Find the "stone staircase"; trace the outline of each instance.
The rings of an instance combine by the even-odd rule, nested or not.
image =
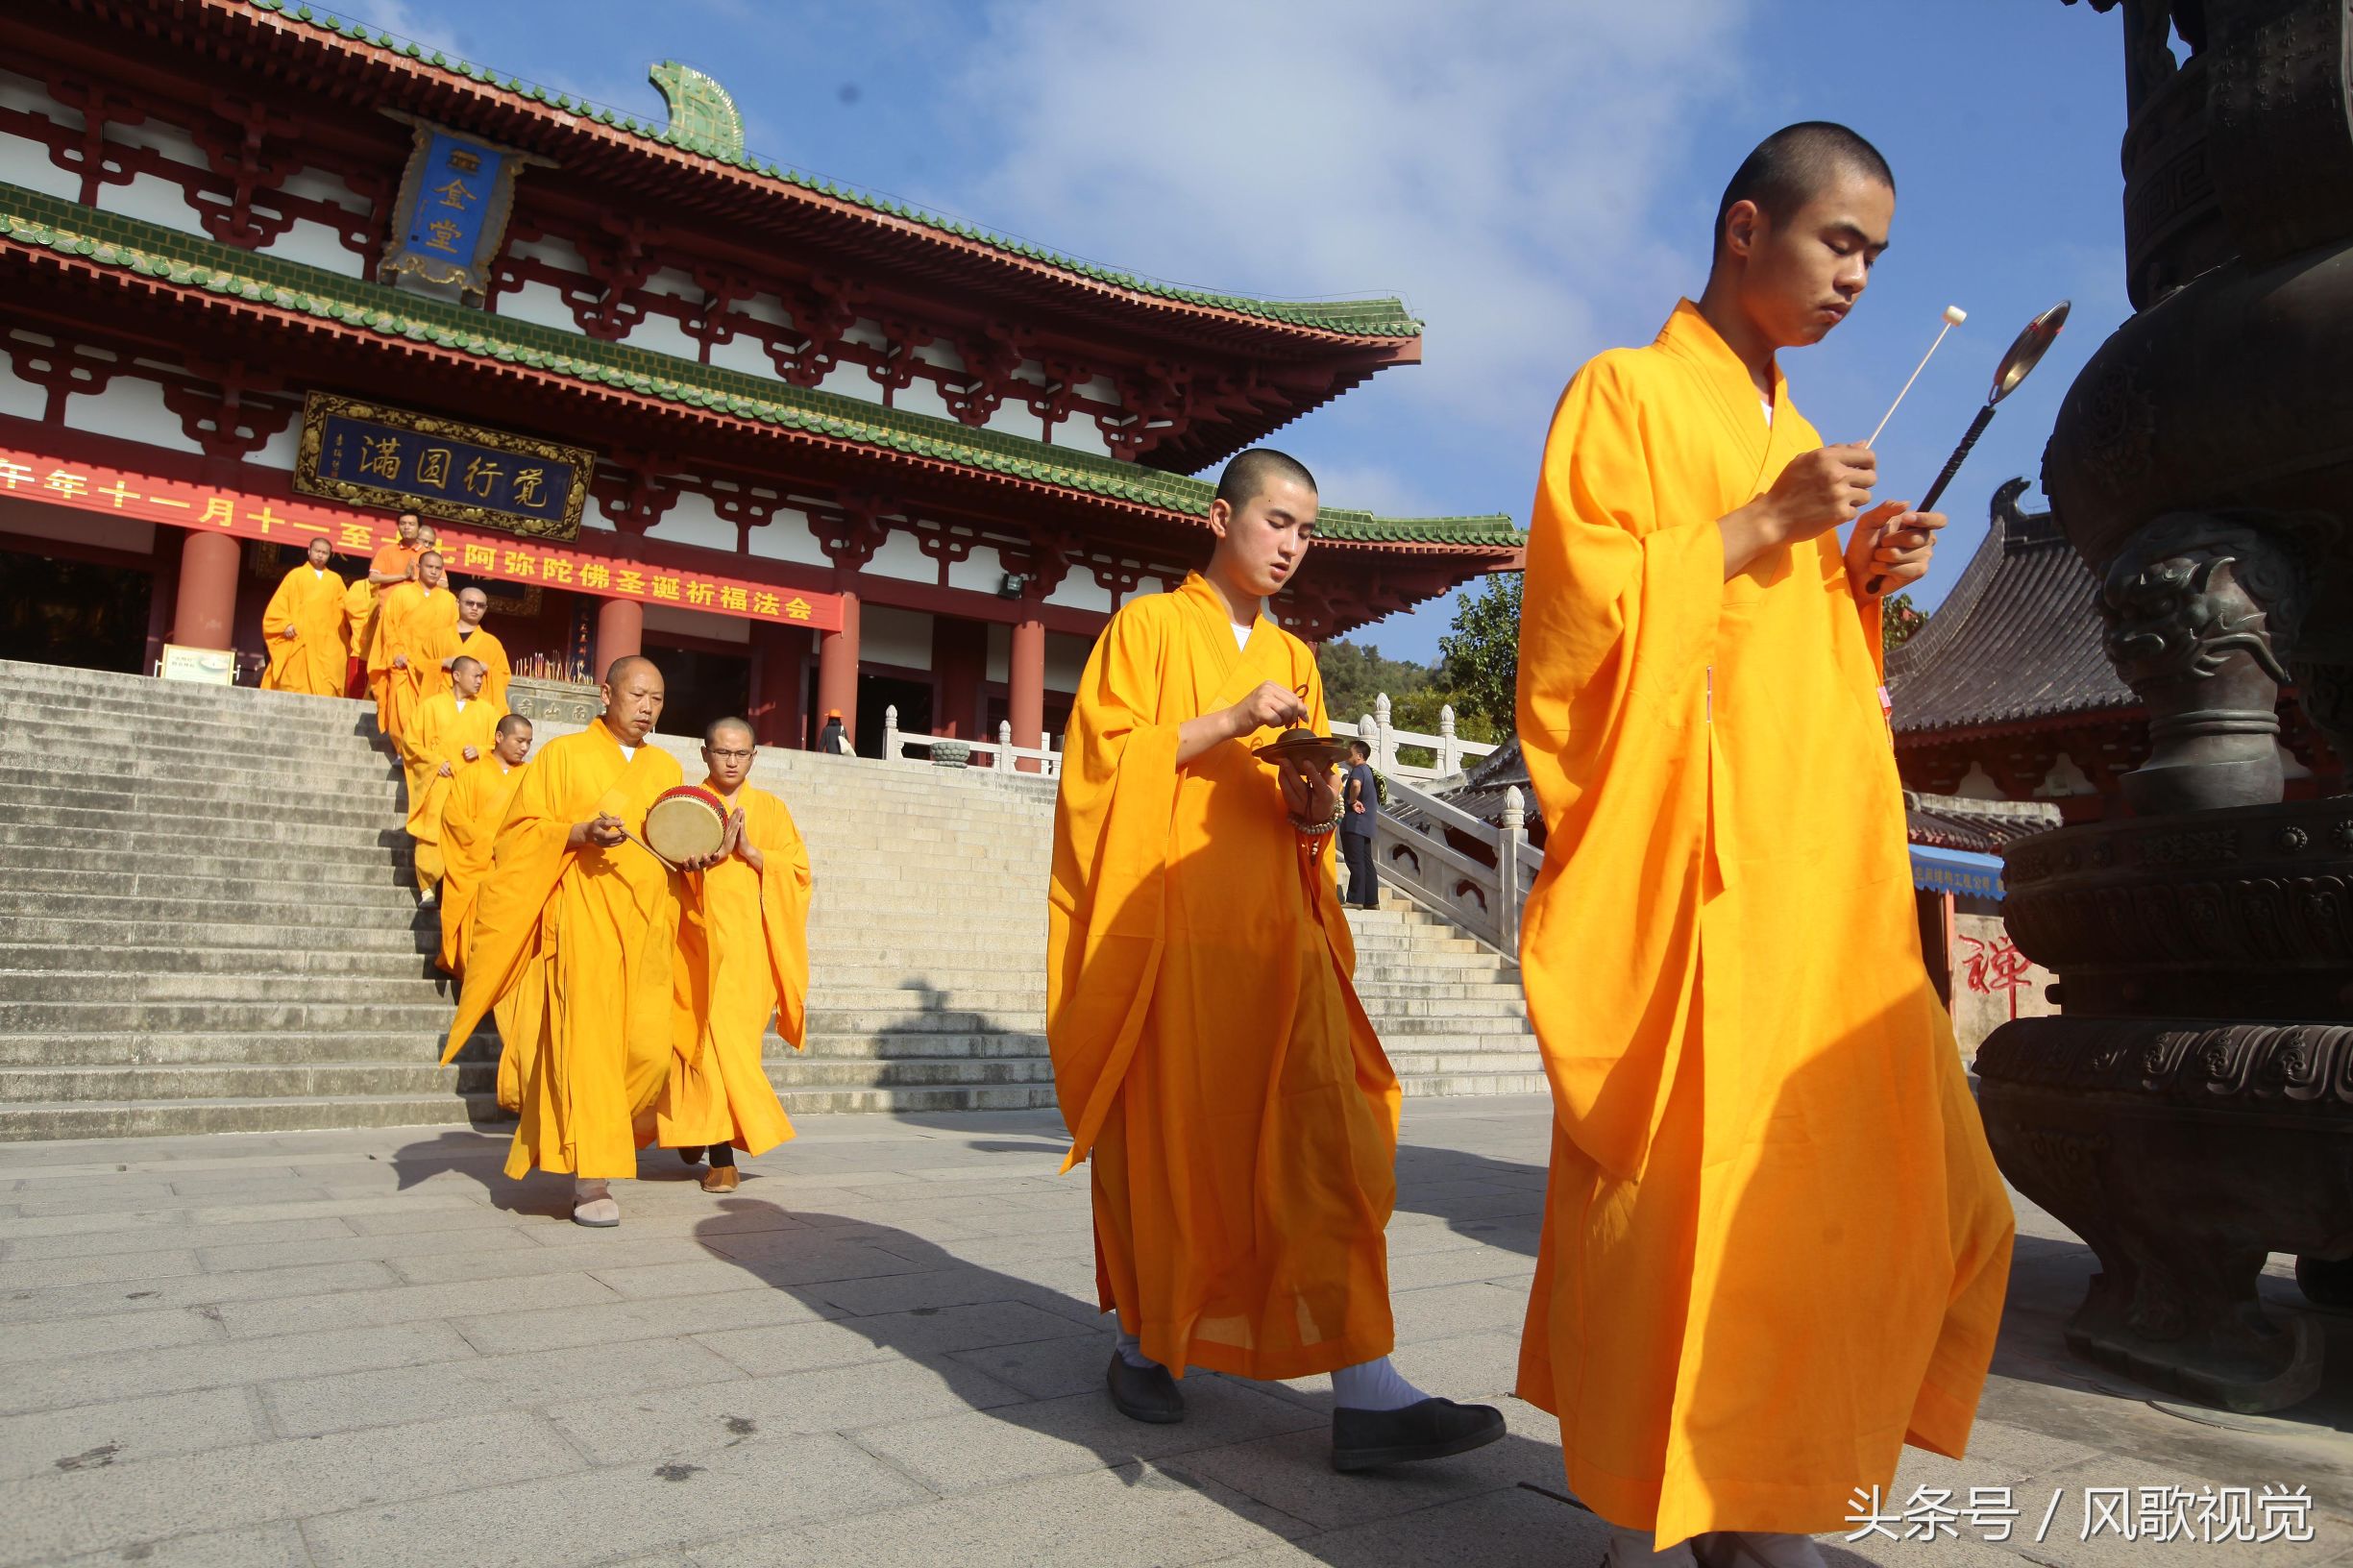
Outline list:
[[[430,959],[438,926],[415,908],[397,768],[376,743],[372,712],[362,703],[0,662],[0,1139],[446,1123],[492,1117],[496,1038],[485,1029],[448,1069],[436,1062],[453,997]],[[765,751],[753,778],[789,800],[810,843],[817,874],[807,1052],[769,1040],[769,1070],[791,1112],[1016,1109],[1053,1103],[1043,1032],[1044,875],[1053,798],[1049,782]],[[1360,991],[1409,1093],[1520,1092],[1544,1087],[1514,968],[1434,918],[1403,905],[1357,914]],[[691,770],[692,744],[660,736]]]

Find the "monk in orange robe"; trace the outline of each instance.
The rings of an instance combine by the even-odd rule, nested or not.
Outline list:
[[[1526,1326],[1518,1393],[1558,1415],[1569,1484],[1613,1529],[1613,1563],[1819,1563],[1811,1534],[1844,1529],[1857,1489],[1889,1484],[1905,1442],[1958,1458],[1968,1438],[2000,1318],[2014,1224],[1945,1015],[1920,959],[1900,793],[1880,698],[1879,604],[1866,584],[1903,585],[1924,573],[1939,516],[1869,502],[1875,470],[1865,448],[1826,447],[1790,402],[1777,352],[1820,341],[1860,297],[1893,222],[1893,180],[1876,150],[1844,128],[1812,122],[1778,133],[1752,153],[1725,194],[1706,292],[1679,305],[1651,347],[1604,353],[1576,375],[1555,414],[1532,521],[1519,652],[1518,735],[1551,837],[1523,924],[1522,970],[1556,1108],[1543,1237]]]
[[[443,874],[442,820],[448,795],[455,779],[477,766],[493,748],[495,729],[505,711],[480,696],[485,673],[479,662],[460,656],[453,665],[452,690],[435,694],[420,705],[415,722],[402,743],[408,804],[405,827],[412,840],[421,908],[432,906]]]
[[[494,1007],[514,997],[534,1030],[520,1058],[520,1120],[504,1171],[519,1179],[534,1167],[575,1175],[573,1219],[596,1228],[619,1224],[621,1212],[607,1183],[636,1175],[637,1120],[652,1112],[674,1054],[673,971],[678,916],[679,875],[642,845],[645,813],[659,794],[681,783],[680,765],[650,738],[664,701],[664,678],[651,661],[633,655],[614,660],[601,688],[605,711],[587,730],[551,741],[527,770],[499,834],[492,866],[476,897],[463,986],[442,1062],[453,1059]],[[685,863],[690,871],[718,863],[714,856]]]
[[[1252,750],[1295,724],[1326,729],[1323,693],[1312,651],[1262,612],[1262,601],[1293,579],[1318,515],[1314,480],[1293,458],[1259,449],[1228,466],[1210,514],[1215,554],[1176,592],[1134,600],[1115,615],[1091,654],[1072,715],[1058,802],[1050,886],[1047,1027],[1060,1105],[1074,1140],[1069,1164],[1091,1157],[1099,1302],[1119,1323],[1106,1380],[1114,1406],[1139,1421],[1182,1420],[1179,1378],[1189,1365],[1263,1380],[1334,1374],[1334,1463],[1346,1470],[1462,1452],[1504,1434],[1499,1411],[1428,1397],[1394,1372],[1384,1231],[1393,1204],[1399,1086],[1352,987],[1354,945],[1331,869],[1339,804],[1328,765],[1276,767]]]
[[[700,1185],[710,1191],[732,1191],[740,1185],[734,1151],[758,1156],[795,1134],[763,1065],[763,1041],[772,1017],[780,1037],[797,1050],[803,1045],[809,972],[807,924],[812,880],[809,854],[784,801],[746,782],[757,750],[749,723],[729,717],[708,726],[702,752],[707,774],[702,784],[730,809],[720,862],[687,879],[674,973],[676,1058],[653,1116],[654,1140],[691,1164],[709,1158]]]
[[[479,886],[491,868],[496,839],[521,781],[534,732],[530,719],[508,712],[496,721],[489,755],[478,765],[462,769],[450,782],[443,798],[439,840],[444,865],[439,904],[442,935],[437,956],[440,968],[455,977],[463,974],[469,925]]]
[[[380,731],[382,727],[382,701],[379,680],[372,662],[382,596],[394,586],[415,579],[416,562],[424,548],[417,542],[423,526],[417,514],[404,511],[396,521],[396,539],[377,550],[365,577],[355,585],[355,592],[364,591],[362,605],[353,606],[347,600],[347,615],[352,621],[352,654],[359,663],[371,696],[377,698],[380,707]]]
[[[457,615],[455,600],[446,585],[442,557],[433,551],[419,556],[417,580],[397,585],[382,597],[370,674],[383,677],[378,690],[380,727],[400,748],[407,748],[421,703],[449,685],[443,662],[454,654]]]
[[[479,660],[486,669],[482,694],[485,698],[503,706],[512,675],[511,661],[501,640],[481,626],[490,603],[485,590],[469,585],[456,593],[458,619],[454,629],[456,648],[444,661],[444,669],[460,654]]]
[[[268,666],[260,681],[261,688],[328,696],[343,695],[347,656],[342,601],[346,587],[340,576],[328,568],[332,550],[324,535],[309,541],[306,561],[287,572],[263,613],[263,627],[268,649]]]

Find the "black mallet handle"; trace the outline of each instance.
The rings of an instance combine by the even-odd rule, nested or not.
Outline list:
[[[1982,407],[1926,495],[1912,510],[1926,512],[1933,509],[1995,415],[1997,405],[1990,402]],[[1866,589],[1867,595],[1877,596],[1881,591],[1886,577],[1882,575],[1871,578]]]

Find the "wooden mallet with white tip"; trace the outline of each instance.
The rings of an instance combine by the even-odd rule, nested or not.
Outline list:
[[[1871,449],[1902,402],[1951,328],[1960,325],[1966,320],[1967,312],[1958,306],[1948,306],[1943,312],[1943,326],[1929,348],[1870,437],[1862,444],[1866,450]]]

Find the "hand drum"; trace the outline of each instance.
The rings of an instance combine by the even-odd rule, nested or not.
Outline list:
[[[672,865],[718,852],[725,836],[726,812],[716,795],[698,786],[680,786],[662,793],[648,809],[644,831],[647,846]]]

